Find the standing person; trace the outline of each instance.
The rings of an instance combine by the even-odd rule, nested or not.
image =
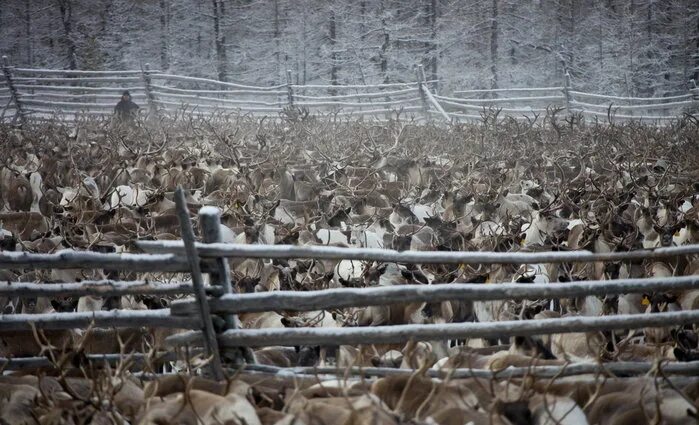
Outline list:
[[[115,108],[115,114],[118,121],[123,122],[129,122],[133,121],[139,106],[131,100],[131,97],[129,91],[124,91],[122,95],[121,99],[118,103]]]

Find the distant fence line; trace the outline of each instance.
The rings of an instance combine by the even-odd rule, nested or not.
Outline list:
[[[234,113],[261,116],[277,115],[290,107],[304,108],[311,114],[323,113],[341,117],[362,116],[385,118],[401,113],[423,119],[453,122],[482,120],[484,111],[499,111],[497,116],[528,120],[546,113],[548,108],[556,108],[563,112],[591,118],[623,120],[668,121],[699,110],[699,89],[693,87],[685,95],[645,98],[595,94],[574,90],[567,75],[564,86],[525,88],[477,89],[455,91],[449,96],[433,93],[430,85],[438,81],[426,81],[422,68],[418,66],[417,81],[368,85],[347,85],[293,84],[290,70],[285,84],[262,87],[165,73],[145,67],[141,70],[121,71],[92,71],[14,68],[4,58],[3,77],[0,81],[0,122],[24,123],[30,120],[48,120],[57,117],[70,121],[83,117],[112,117],[120,93],[128,89],[133,99],[151,114],[189,113],[193,114]]]

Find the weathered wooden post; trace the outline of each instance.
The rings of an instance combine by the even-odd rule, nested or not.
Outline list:
[[[149,107],[149,114],[157,117],[158,113],[157,107],[155,101],[156,101],[155,96],[152,90],[151,83],[151,76],[150,65],[149,63],[145,63],[142,69],[142,77],[144,82],[145,92],[147,100]]]
[[[690,82],[693,86],[689,90],[692,96],[693,105],[692,106],[692,111],[695,113],[699,112],[699,88],[695,79],[691,79]]]
[[[292,74],[291,70],[287,70],[286,72],[287,82],[287,90],[288,104],[293,107],[294,103],[293,95],[292,78]]]
[[[426,119],[429,120],[429,107],[427,97],[425,91],[425,76],[423,67],[421,64],[416,67],[416,77],[420,95],[423,113]]]
[[[175,199],[182,236],[186,254],[190,269],[195,297],[202,323],[206,351],[206,355],[212,359],[211,364],[211,368],[213,376],[216,380],[223,380],[225,377],[223,371],[218,344],[217,337],[214,328],[206,294],[204,287],[203,278],[200,266],[200,260],[195,243],[195,237],[189,215],[183,189],[179,186],[175,192]]]
[[[567,69],[565,69],[565,78],[563,90],[564,94],[564,98],[566,111],[569,114],[571,114],[570,103],[570,75]]]
[[[222,242],[222,238],[220,228],[220,221],[221,213],[218,208],[210,206],[205,206],[200,209],[199,214],[199,222],[201,229],[203,242],[208,243],[218,243]],[[223,294],[229,294],[236,293],[231,281],[229,264],[226,258],[222,257],[215,258],[214,271],[209,273],[211,285],[221,285]],[[242,352],[235,350],[227,354],[235,365],[242,365],[244,361],[248,363],[254,363],[254,357],[249,347],[240,348]],[[237,314],[226,314],[223,316],[225,324],[225,329],[240,329],[241,327]]]
[[[8,84],[9,90],[10,88],[11,98],[15,105],[16,109],[16,113],[13,122],[15,122],[18,117],[20,121],[20,125],[25,125],[26,119],[22,105],[21,101],[19,99],[19,95],[12,78],[12,74],[10,64],[7,56],[2,56],[3,64],[3,73]]]
[[[435,109],[447,122],[451,121],[448,115],[432,94],[426,84],[426,78],[424,73],[424,69],[422,65],[418,65],[417,71],[417,75],[423,107],[426,117],[429,113],[429,106],[432,105]]]

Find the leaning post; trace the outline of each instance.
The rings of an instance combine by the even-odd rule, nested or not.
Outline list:
[[[178,219],[180,224],[181,236],[183,241],[192,279],[193,287],[203,328],[204,339],[206,351],[206,355],[212,359],[211,364],[212,373],[214,378],[219,381],[225,378],[221,361],[217,338],[214,328],[206,294],[200,264],[200,258],[195,243],[195,237],[190,219],[188,210],[182,187],[178,187],[175,192],[175,199]]]
[[[14,84],[12,77],[11,66],[10,68],[8,57],[6,56],[2,56],[3,63],[2,70],[9,87],[11,95],[11,98],[15,105],[16,109],[15,120],[19,117],[20,125],[24,125],[26,121],[23,109],[22,104],[19,100],[18,92]]]
[[[202,238],[204,243],[218,243],[222,242],[220,222],[221,213],[218,208],[211,206],[204,206],[199,211],[199,221],[202,233]],[[211,285],[221,285],[223,294],[229,294],[236,293],[231,281],[230,267],[226,258],[222,257],[216,257],[213,270],[209,273]],[[244,359],[247,363],[254,363],[254,357],[251,350],[247,347],[242,350],[242,360],[238,352],[231,353],[233,357],[232,360],[234,364],[242,365]],[[225,323],[225,329],[240,329],[241,325],[237,314],[226,314],[223,316]]]

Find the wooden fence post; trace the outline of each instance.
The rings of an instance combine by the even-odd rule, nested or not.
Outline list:
[[[203,243],[220,243],[222,240],[220,229],[220,211],[217,207],[205,206],[200,209],[199,214],[199,222],[201,227]],[[212,285],[220,285],[223,290],[223,294],[231,294],[236,292],[233,287],[230,277],[230,267],[227,259],[223,257],[219,257],[215,259],[215,272],[210,273],[210,281]],[[244,359],[248,363],[254,363],[254,357],[249,347],[241,348],[242,352],[231,352],[233,364],[242,365]],[[226,329],[240,329],[241,327],[237,314],[223,314]]]
[[[200,260],[195,243],[195,236],[193,231],[185,198],[183,189],[179,186],[175,192],[176,207],[187,258],[189,264],[195,296],[196,298],[202,323],[207,357],[211,357],[211,367],[214,378],[219,381],[225,378],[221,361],[216,334],[213,325],[209,306],[204,287],[200,264]]]
[[[145,63],[142,69],[142,77],[144,82],[145,92],[149,108],[149,114],[153,114],[154,116],[158,116],[158,111],[157,107],[155,103],[155,95],[153,94],[151,86],[150,65],[149,63]]]
[[[693,86],[689,90],[692,96],[693,105],[692,106],[692,111],[695,113],[699,112],[699,88],[695,79],[691,79],[690,82]]]
[[[563,88],[566,112],[571,115],[570,104],[570,75],[567,69],[565,71],[565,79]]]
[[[10,89],[11,97],[15,104],[16,110],[15,116],[13,120],[13,124],[19,117],[20,125],[24,125],[26,121],[26,117],[25,117],[21,102],[19,101],[19,97],[18,92],[14,84],[12,77],[11,68],[9,64],[8,56],[2,56],[3,64],[3,73],[8,84],[8,88]]]
[[[451,119],[438,102],[434,97],[429,89],[426,84],[426,79],[422,65],[418,65],[417,71],[417,75],[423,107],[426,116],[429,116],[429,105],[431,104],[444,118],[448,123],[451,122]]]
[[[421,64],[416,67],[416,76],[418,84],[419,91],[421,99],[422,108],[426,119],[429,120],[430,117],[429,112],[429,107],[427,97],[425,91],[425,76],[423,67]]]
[[[294,103],[293,95],[292,80],[292,74],[291,70],[287,70],[286,74],[287,78],[287,93],[289,106],[293,107]]]

